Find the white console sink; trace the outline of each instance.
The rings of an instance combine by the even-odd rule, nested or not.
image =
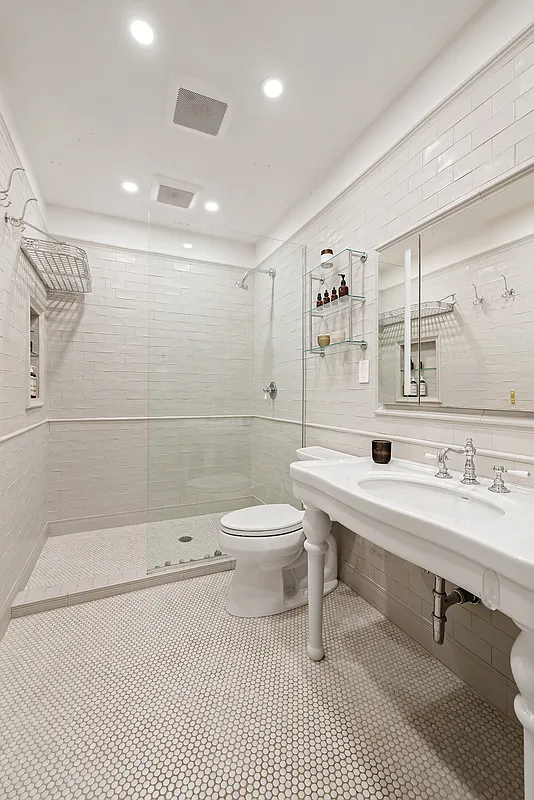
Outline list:
[[[369,457],[347,461],[299,462],[291,465],[294,494],[307,506],[303,523],[308,555],[308,597],[309,629],[308,656],[319,661],[324,655],[322,635],[323,577],[327,537],[333,520],[389,551],[470,591],[491,609],[499,609],[512,618],[522,630],[513,647],[511,665],[520,692],[515,701],[516,712],[525,729],[525,799],[534,800],[534,491],[513,484],[509,495],[488,492],[490,481],[483,478],[478,486],[461,485],[459,473],[450,480],[436,479],[434,467],[393,459],[389,465],[375,465]]]

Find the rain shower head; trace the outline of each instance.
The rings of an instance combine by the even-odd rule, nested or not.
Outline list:
[[[273,280],[276,274],[276,270],[273,268],[268,269],[270,270],[252,269],[247,270],[242,279],[235,282],[234,285],[235,288],[239,288],[244,290],[248,290],[249,286],[246,281],[247,278],[250,272],[258,272],[268,274]]]

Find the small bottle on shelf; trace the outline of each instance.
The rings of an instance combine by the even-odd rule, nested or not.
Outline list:
[[[426,397],[427,395],[427,386],[425,381],[423,378],[423,365],[421,361],[420,362],[420,366],[419,389],[419,396],[422,397]]]
[[[410,392],[409,396],[412,397],[416,397],[418,396],[418,392],[417,383],[415,379],[416,378],[412,376],[410,384]]]
[[[36,399],[38,395],[37,374],[34,366],[32,364],[30,367],[30,399]]]
[[[331,297],[331,301],[333,302],[338,300],[338,296],[337,291],[335,285],[332,289]]]
[[[339,299],[343,299],[341,298],[348,296],[349,290],[345,280],[345,274],[340,273],[341,281],[339,289]]]
[[[329,304],[330,304],[330,297],[328,291],[329,290],[325,290],[323,298],[323,303],[325,306]]]
[[[318,293],[316,304],[317,309],[318,308],[323,306],[323,302],[321,293]]]

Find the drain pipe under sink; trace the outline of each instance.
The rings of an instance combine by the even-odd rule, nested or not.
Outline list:
[[[434,574],[433,603],[432,619],[433,629],[433,638],[434,642],[440,645],[444,643],[445,633],[445,626],[447,621],[446,612],[452,606],[458,604],[480,604],[481,600],[469,591],[459,587],[454,588],[450,594],[446,594],[445,587],[445,579]]]

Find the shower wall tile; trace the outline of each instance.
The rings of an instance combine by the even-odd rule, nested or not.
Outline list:
[[[3,208],[0,217],[0,637],[8,621],[11,601],[18,589],[22,588],[40,552],[46,529],[46,498],[47,410],[45,392],[43,407],[26,410],[29,397],[29,309],[30,299],[42,306],[46,306],[45,288],[19,249],[20,231],[5,223]],[[13,168],[20,165],[20,157],[0,116],[0,187],[6,187]],[[25,176],[17,172],[13,177],[8,213],[18,215],[25,202],[33,193]],[[30,203],[27,212],[28,221],[42,228],[44,222],[35,203]],[[42,342],[41,356],[46,370],[46,342]],[[46,317],[42,330],[46,337]],[[29,428],[41,422],[39,427]]]
[[[51,424],[48,520],[54,522],[222,501],[251,494],[251,466],[250,426],[245,419],[164,419],[177,416],[206,417],[250,414],[253,316],[252,292],[240,291],[233,286],[241,271],[221,265],[211,265],[86,244],[93,275],[93,292],[80,299],[57,299],[50,302],[49,364],[49,400]]]

